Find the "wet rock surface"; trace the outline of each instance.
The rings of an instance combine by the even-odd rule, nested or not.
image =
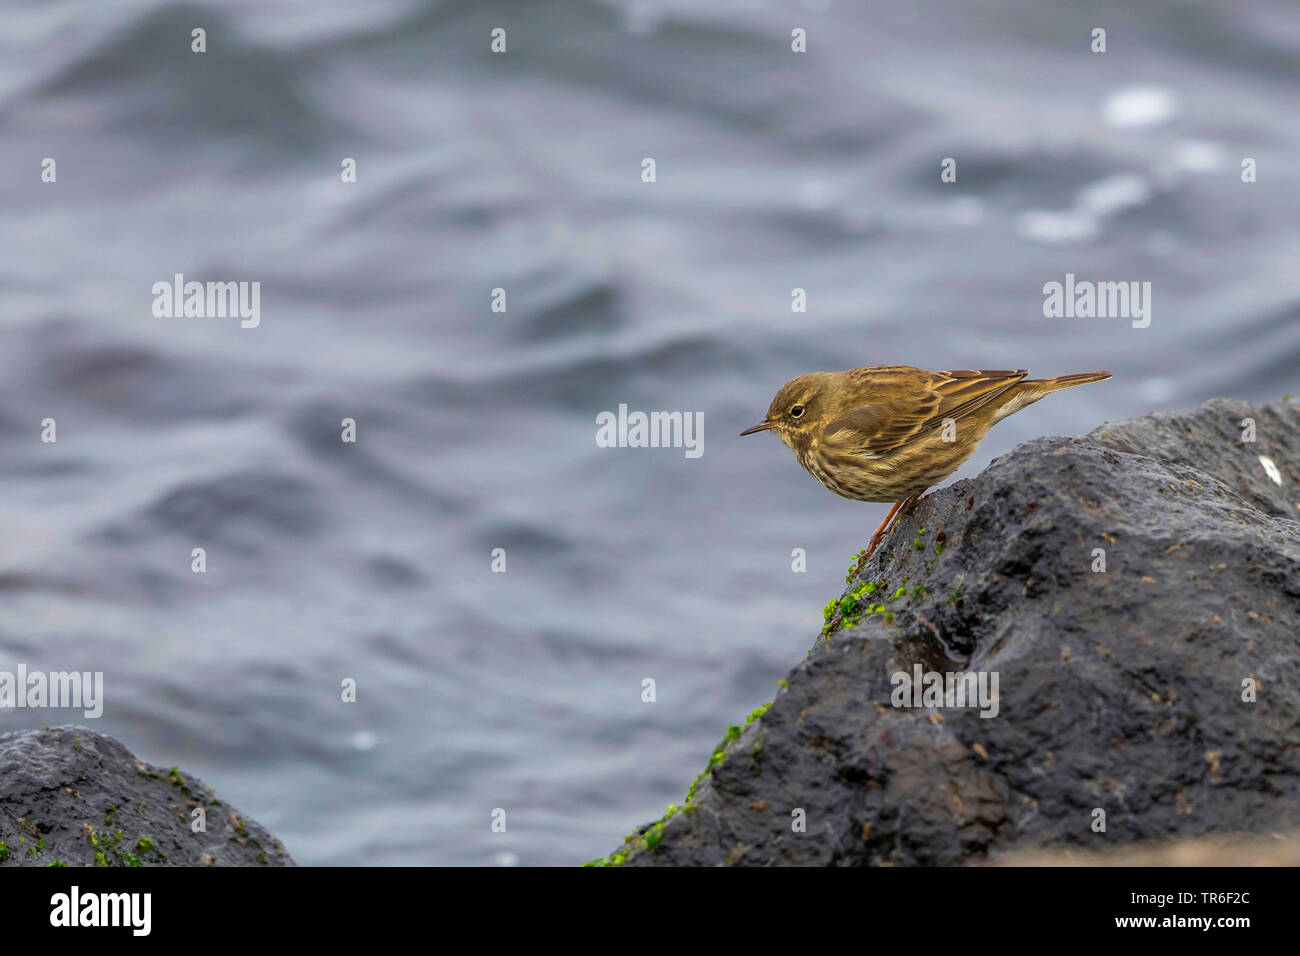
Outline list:
[[[213,790],[185,771],[155,767],[141,762],[115,739],[78,726],[0,733],[0,866],[291,866],[295,863],[274,836],[221,800]],[[190,828],[195,809],[203,809],[206,831],[196,833]]]
[[[1103,426],[1081,438],[1045,437],[1019,446],[976,477],[934,492],[902,520],[828,613],[828,626],[765,713],[731,732],[685,806],[635,835],[605,861],[633,865],[946,865],[987,862],[1008,852],[1042,849],[1113,850],[1141,842],[1222,833],[1276,833],[1300,825],[1300,410],[1283,400],[1262,406],[1220,398],[1186,414],[1154,414]],[[899,673],[911,674],[928,672],[997,675],[996,708],[895,707]]]

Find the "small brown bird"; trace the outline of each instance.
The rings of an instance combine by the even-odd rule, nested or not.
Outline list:
[[[875,366],[839,372],[813,372],[791,380],[776,393],[763,422],[742,432],[742,436],[770,429],[793,451],[800,464],[832,492],[855,500],[896,503],[871,539],[862,562],[872,554],[886,534],[896,514],[907,513],[926,490],[950,476],[971,455],[990,428],[999,421],[1054,391],[1109,378],[1109,372],[1080,373],[1045,379],[1027,380],[1028,369],[930,371],[908,366]]]

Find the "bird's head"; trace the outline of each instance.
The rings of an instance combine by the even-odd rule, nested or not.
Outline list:
[[[762,422],[740,433],[742,436],[768,430],[774,431],[787,446],[792,448],[806,439],[815,425],[827,421],[832,410],[827,405],[832,392],[829,379],[832,373],[816,372],[801,376],[788,382],[776,393]]]

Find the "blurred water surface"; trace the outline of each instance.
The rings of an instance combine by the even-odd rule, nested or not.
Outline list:
[[[727,725],[767,699],[819,630],[821,609],[885,507],[840,500],[818,487],[771,436],[737,439],[784,381],[805,371],[894,362],[944,368],[1027,366],[1042,375],[1110,368],[1113,381],[1055,397],[999,425],[961,476],[1025,439],[1227,394],[1265,400],[1295,389],[1300,359],[1299,11],[1289,1],[1098,3],[1087,9],[1021,2],[529,2],[8,2],[0,35],[0,543],[0,668],[104,670],[108,701],[100,728],[148,759],[198,772],[310,864],[571,864],[610,850],[621,834],[679,800]],[[244,331],[235,320],[154,318],[151,286],[174,276],[262,282],[262,326]],[[1065,277],[1153,282],[1152,323],[1042,317],[1042,285]],[[595,415],[619,407],[704,412],[704,454],[596,447]],[[80,719],[70,712],[3,711],[0,729]],[[1093,27],[1108,29],[1108,53],[1088,52]],[[358,679],[359,702],[339,703],[342,678]],[[357,158],[359,182],[340,183],[342,157]],[[191,548],[207,548],[208,573],[190,573]],[[492,28],[507,30],[508,54],[489,53]],[[358,421],[358,444],[339,442],[342,418]],[[57,184],[38,181],[42,158],[57,159]],[[958,160],[958,182],[939,183],[942,158]],[[193,27],[207,29],[207,54],[189,52]],[[507,289],[508,312],[490,312],[491,289]],[[57,444],[38,441],[44,418],[57,420]],[[794,27],[808,31],[808,53],[790,52]],[[791,549],[807,550],[807,573],[791,573]],[[808,312],[791,313],[793,288],[807,289]],[[507,573],[490,573],[492,549],[506,549]],[[1241,182],[1242,158],[1256,159],[1258,183]],[[642,158],[657,160],[657,183],[640,181]],[[507,833],[489,831],[496,807],[508,811]],[[641,703],[643,678],[656,679],[657,703]]]

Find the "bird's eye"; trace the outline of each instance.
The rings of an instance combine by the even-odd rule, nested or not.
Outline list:
[[[799,418],[803,415],[805,408],[803,405],[799,404],[792,407],[790,411],[790,415],[795,418]]]

